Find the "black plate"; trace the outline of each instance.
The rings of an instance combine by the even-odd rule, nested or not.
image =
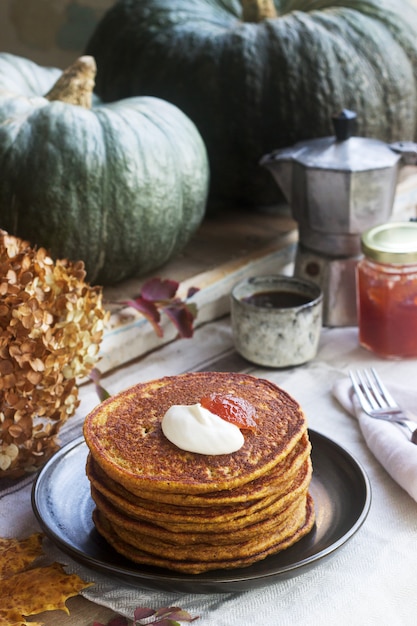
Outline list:
[[[361,526],[365,520],[370,507],[371,495],[369,481],[364,471],[355,459],[339,445],[319,433],[309,431],[312,444],[313,476],[310,491],[315,502],[316,522],[312,531],[295,545],[280,553],[248,567],[232,570],[221,570],[195,575],[185,575],[154,567],[137,565],[117,554],[96,531],[91,518],[94,505],[90,495],[89,482],[85,474],[87,447],[82,437],[57,452],[40,472],[32,490],[32,506],[43,530],[57,546],[76,560],[91,568],[141,587],[179,592],[202,593],[234,592],[257,588],[301,574],[330,556],[348,541]]]

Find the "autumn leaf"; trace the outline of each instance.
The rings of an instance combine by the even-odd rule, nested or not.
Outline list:
[[[161,318],[160,311],[164,313],[177,329],[180,337],[185,338],[192,338],[194,330],[193,324],[198,312],[196,304],[186,301],[200,290],[195,287],[189,287],[185,301],[175,296],[180,283],[172,280],[165,280],[155,277],[146,282],[142,287],[140,295],[133,299],[126,300],[120,303],[133,308],[143,315],[152,325],[157,336],[162,338],[163,330],[160,324]],[[101,384],[102,375],[98,367],[94,367],[90,372],[88,377],[94,384],[100,403],[110,397],[109,393]]]
[[[161,312],[165,313],[177,329],[180,337],[189,338],[193,336],[193,324],[194,320],[197,315],[197,307],[192,303],[186,301],[199,291],[196,287],[189,288],[185,301],[176,296],[179,285],[178,281],[168,280],[162,280],[156,276],[145,283],[142,287],[141,292],[136,298],[127,300],[122,302],[125,306],[130,306],[142,314],[152,325],[157,336],[163,337],[163,330],[160,324],[161,316]]]
[[[133,308],[139,312],[150,322],[153,327],[155,332],[158,337],[163,337],[163,330],[160,324],[160,314],[156,306],[153,302],[147,300],[141,296],[139,296],[133,300],[128,300],[123,302],[124,305],[129,306]]]
[[[134,612],[133,623],[134,626],[180,626],[179,622],[185,621],[190,623],[198,619],[198,616],[193,617],[186,611],[177,607],[165,607],[155,610],[148,607],[137,607]],[[118,617],[110,619],[106,625],[99,622],[94,622],[92,626],[127,626],[128,622],[126,618],[118,616]]]
[[[42,553],[42,539],[43,537],[41,533],[35,533],[26,539],[20,541],[13,538],[0,538],[0,581],[20,571],[27,569],[35,559],[39,557]]]
[[[185,305],[183,303],[179,304],[175,301],[169,305],[164,307],[163,310],[167,316],[177,328],[181,337],[186,338],[191,338],[193,335],[193,322],[196,315],[194,311],[194,307]]]
[[[33,567],[34,562],[42,553],[41,543],[42,537],[41,533],[36,533],[23,540],[0,538],[0,583],[1,587],[0,606],[0,626],[41,626],[41,623],[27,622],[26,617],[52,610],[62,610],[69,613],[65,603],[67,599],[78,594],[81,590],[92,584],[85,582],[75,574],[68,575],[61,564],[55,563],[41,567]]]
[[[143,298],[150,301],[161,301],[173,299],[179,287],[179,282],[169,279],[163,280],[159,278],[155,277],[143,284],[141,291]]]

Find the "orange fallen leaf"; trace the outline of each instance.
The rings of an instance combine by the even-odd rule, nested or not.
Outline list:
[[[77,574],[67,574],[61,564],[55,563],[41,567],[33,567],[33,563],[42,553],[42,536],[39,532],[23,540],[0,538],[0,583],[1,587],[0,606],[0,626],[42,626],[41,623],[27,622],[25,617],[51,610],[63,610],[69,615],[69,611],[65,604],[67,599],[76,595],[92,583],[86,583]]]
[[[23,540],[18,540],[14,538],[0,538],[0,580],[8,577],[20,571],[27,569],[35,559],[39,557],[42,553],[42,533],[36,533]]]

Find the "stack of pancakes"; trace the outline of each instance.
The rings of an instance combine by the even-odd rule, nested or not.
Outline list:
[[[117,552],[140,564],[153,565],[184,573],[198,573],[216,569],[228,569],[246,566],[289,547],[310,531],[314,523],[313,502],[308,492],[312,473],[306,418],[297,402],[273,383],[244,374],[207,372],[167,377],[137,385],[99,404],[85,419],[84,434],[89,450],[87,473],[96,507],[93,514],[94,522],[99,532]],[[173,405],[193,405],[212,393],[238,396],[250,402],[256,410],[257,427],[254,431],[243,430],[245,441],[241,449],[231,454],[205,455],[185,451],[172,444],[163,434],[161,424],[165,412]]]

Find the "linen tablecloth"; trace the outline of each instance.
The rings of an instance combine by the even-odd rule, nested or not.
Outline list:
[[[203,626],[235,626],[239,624],[270,626],[333,626],[415,626],[417,619],[417,503],[392,480],[366,447],[356,420],[347,413],[331,394],[333,384],[355,366],[374,366],[385,380],[415,389],[417,411],[417,360],[397,361],[382,360],[359,347],[356,328],[325,328],[322,332],[318,354],[312,362],[294,369],[274,370],[255,367],[243,360],[234,350],[229,317],[198,328],[192,340],[179,340],[105,376],[103,384],[113,394],[137,382],[166,375],[201,369],[243,371],[271,380],[284,388],[300,402],[307,416],[310,427],[341,445],[358,460],[367,473],[372,489],[372,503],[368,517],[357,533],[329,559],[295,578],[278,582],[263,588],[238,593],[216,594],[180,594],[146,590],[100,574],[79,565],[48,542],[47,547],[52,557],[67,564],[67,571],[76,571],[87,580],[93,580],[96,584],[82,593],[85,597],[132,618],[135,606],[150,606],[154,608],[175,604],[201,617],[197,623]],[[31,479],[25,479],[11,486],[0,485],[0,536],[25,536],[39,528],[30,504]],[[83,418],[98,402],[93,386],[87,383],[80,390],[81,404],[75,416],[66,424],[61,437],[64,443],[80,435]]]

